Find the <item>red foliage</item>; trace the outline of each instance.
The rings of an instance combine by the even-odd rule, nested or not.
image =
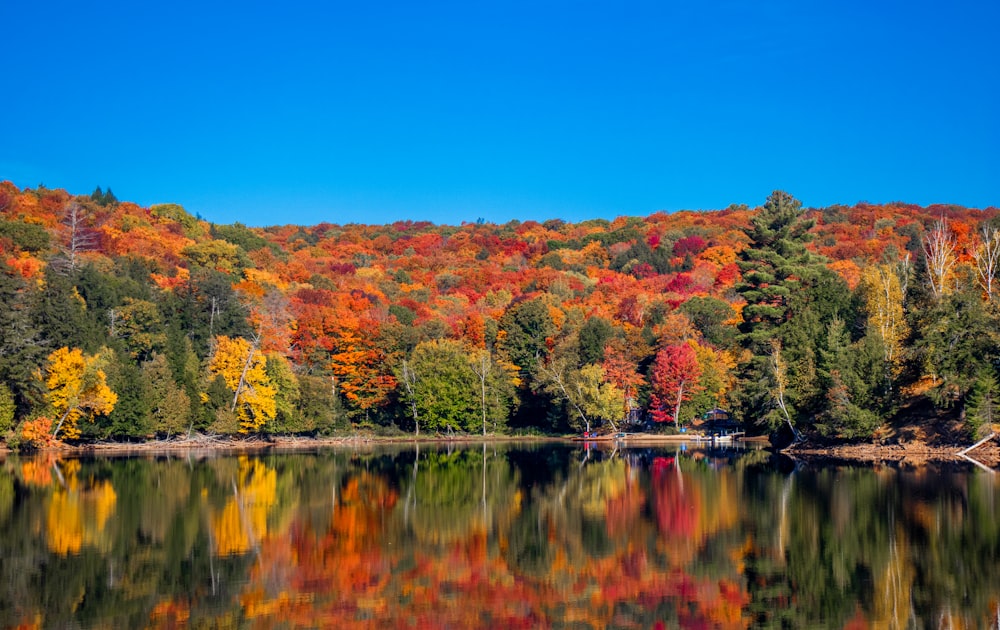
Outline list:
[[[673,250],[675,256],[682,258],[689,254],[693,256],[702,252],[707,246],[705,239],[697,235],[680,238],[675,244]]]
[[[688,289],[692,286],[693,280],[690,274],[686,273],[678,273],[667,285],[665,290],[678,293],[686,293]]]
[[[651,414],[655,422],[673,421],[679,424],[679,418],[674,417],[678,404],[678,399],[682,402],[690,400],[692,394],[698,391],[698,379],[702,373],[694,350],[689,344],[682,344],[666,346],[657,353],[651,374],[653,392],[651,402]]]

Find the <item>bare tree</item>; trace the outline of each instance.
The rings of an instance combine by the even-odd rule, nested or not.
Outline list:
[[[486,391],[487,391],[487,380],[492,371],[493,364],[491,355],[488,350],[483,350],[471,359],[471,366],[474,372],[480,380],[481,392],[482,426],[484,437],[487,432]]]
[[[417,381],[417,376],[405,358],[402,363],[401,378],[411,405],[411,409],[415,425],[415,435],[419,437],[419,418],[414,389]]]
[[[985,224],[981,227],[981,240],[973,255],[976,262],[977,276],[980,285],[986,294],[988,300],[993,300],[1000,266],[1000,235],[995,227]]]
[[[947,292],[947,284],[956,263],[956,241],[947,224],[947,219],[942,217],[923,238],[922,245],[926,263],[928,280],[932,294],[935,300],[940,300]]]
[[[86,210],[74,201],[67,206],[66,214],[61,223],[62,242],[60,255],[52,262],[65,273],[75,272],[81,264],[81,254],[95,248],[97,237],[87,224]]]

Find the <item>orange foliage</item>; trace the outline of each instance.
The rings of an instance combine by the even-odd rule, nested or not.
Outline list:
[[[53,420],[45,416],[40,416],[32,420],[25,421],[21,426],[21,438],[30,446],[36,448],[47,448],[59,443],[52,434]]]
[[[853,260],[839,260],[831,263],[828,266],[831,270],[837,273],[844,279],[850,289],[854,290],[860,281],[861,273],[860,267]]]
[[[26,279],[35,279],[40,278],[41,273],[45,265],[43,261],[23,251],[20,255],[6,259],[6,264],[22,277]]]

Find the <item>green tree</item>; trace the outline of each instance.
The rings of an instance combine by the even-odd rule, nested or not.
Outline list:
[[[608,342],[614,335],[614,329],[608,321],[601,317],[593,316],[588,317],[579,331],[579,346],[580,360],[585,364],[596,364],[603,361],[605,348]]]
[[[835,318],[828,325],[825,346],[820,352],[820,378],[826,399],[825,409],[819,414],[816,427],[821,433],[842,438],[869,437],[879,425],[879,417],[871,408],[872,385],[880,381],[876,378],[866,378],[861,371],[864,354],[862,344],[852,345],[843,321]]]
[[[44,391],[34,372],[42,362],[46,353],[39,321],[32,317],[32,296],[26,283],[0,259],[0,383],[9,389],[15,405],[15,417],[26,417],[33,408],[44,400]]]
[[[268,353],[266,357],[265,371],[270,382],[275,387],[275,406],[276,412],[274,421],[265,428],[271,433],[297,433],[310,429],[305,423],[305,419],[298,412],[301,395],[298,379],[292,370],[287,360],[283,356],[273,353]]]
[[[0,436],[5,435],[14,425],[16,406],[13,394],[10,389],[6,384],[0,382]]]
[[[479,349],[469,354],[468,358],[471,369],[475,375],[479,388],[483,435],[490,429],[496,433],[505,427],[513,407],[516,403],[516,386],[513,367],[500,361],[487,349]]]
[[[41,225],[19,221],[0,220],[0,239],[8,239],[15,247],[28,252],[41,252],[48,249],[50,242],[49,234]]]
[[[114,407],[106,416],[95,419],[94,427],[98,436],[104,438],[146,437],[151,433],[150,413],[153,402],[148,382],[140,369],[126,352],[118,350],[110,354],[105,369],[109,388],[118,394]]]
[[[740,340],[749,358],[740,366],[740,389],[741,411],[746,417],[765,420],[771,417],[770,428],[788,425],[797,436],[797,426],[816,416],[828,405],[818,369],[820,347],[829,321],[850,308],[850,293],[844,281],[825,266],[825,259],[810,252],[806,247],[814,221],[806,217],[799,202],[786,193],[778,191],[772,194],[752,221],[747,233],[751,243],[741,252],[739,263],[744,278],[735,288],[747,303],[742,312],[744,322],[739,326]],[[777,381],[781,381],[781,401],[775,392]],[[783,372],[785,376],[780,379],[775,376]]]
[[[195,354],[203,360],[211,352],[211,341],[215,336],[244,337],[251,334],[247,310],[236,296],[230,275],[209,269],[193,269],[188,282],[176,288],[161,310],[171,323],[175,322],[191,341]]]
[[[737,329],[730,323],[725,323],[735,318],[735,311],[727,302],[710,296],[695,296],[683,303],[679,308],[699,331],[705,340],[720,349],[729,349],[735,346]]]
[[[407,408],[415,408],[422,424],[427,430],[434,431],[448,430],[475,431],[479,428],[481,419],[480,384],[471,364],[467,347],[455,340],[433,340],[422,342],[416,346],[408,362],[415,376],[411,390],[401,392],[402,401]]]
[[[46,268],[43,288],[32,296],[31,313],[34,327],[43,332],[45,340],[49,342],[50,347],[78,347],[88,352],[95,352],[106,342],[107,338],[103,331],[88,314],[88,305],[70,278],[56,272],[50,268]]]
[[[815,222],[805,218],[800,202],[784,192],[775,190],[752,220],[747,232],[750,242],[741,252],[738,264],[743,274],[742,282],[736,286],[737,292],[747,303],[742,312],[744,322],[739,326],[745,344],[759,350],[767,345],[776,329],[791,319],[791,298],[802,286],[802,282],[816,264],[816,257],[806,250],[805,244],[809,239],[808,231]]]
[[[556,328],[549,311],[548,304],[544,298],[536,298],[514,304],[504,313],[499,322],[500,332],[497,343],[498,350],[506,359],[520,370],[522,378],[526,381],[530,378],[536,364],[547,351],[546,341],[556,333]]]
[[[122,307],[108,311],[112,336],[122,340],[127,348],[131,357],[141,363],[150,359],[154,353],[162,351],[166,343],[165,328],[157,305],[149,301],[126,297]]]
[[[510,420],[513,426],[539,426],[548,420],[551,409],[548,396],[541,394],[542,387],[536,380],[538,362],[543,360],[548,351],[548,343],[558,332],[549,311],[549,303],[543,296],[513,303],[499,319],[495,347],[498,357],[505,363],[511,364],[517,368],[519,402],[516,415]]]
[[[149,415],[151,431],[169,436],[190,430],[192,410],[190,397],[175,380],[165,355],[156,352],[150,360],[142,366],[143,379],[149,390],[149,397],[152,403]]]
[[[929,300],[926,308],[912,308],[914,321],[912,325],[917,335],[913,347],[921,374],[929,378],[934,386],[927,392],[938,407],[947,408],[963,402],[982,372],[1000,363],[1000,313],[993,302],[984,302],[977,288],[967,281],[961,285],[962,289]]]
[[[1000,410],[997,405],[1000,401],[1000,388],[992,370],[983,368],[974,384],[970,393],[966,413],[966,428],[971,439],[978,440],[993,432],[994,426],[1000,419]]]
[[[739,327],[741,343],[751,357],[741,367],[742,410],[746,416],[758,419],[775,417],[783,422],[770,424],[772,428],[785,422],[793,428],[793,422],[787,411],[793,406],[788,398],[787,366],[783,327],[791,320],[793,295],[802,290],[802,281],[815,265],[815,258],[805,248],[812,221],[805,219],[799,202],[785,192],[775,190],[752,220],[746,232],[750,242],[740,254],[738,264],[743,274],[741,282],[736,285],[736,292],[747,302],[742,312],[743,321]],[[780,403],[774,393],[776,381],[783,381],[784,398]],[[802,359],[808,361],[807,353]]]

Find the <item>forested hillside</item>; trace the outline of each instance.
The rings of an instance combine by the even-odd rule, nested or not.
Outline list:
[[[50,441],[163,437],[187,432],[321,434],[369,429],[418,433],[614,430],[631,421],[683,425],[715,406],[731,410],[758,431],[840,438],[869,437],[905,408],[926,400],[973,437],[993,422],[1000,351],[997,302],[1000,243],[998,210],[896,203],[807,209],[786,193],[774,192],[759,209],[737,206],[714,212],[683,212],[570,223],[558,220],[448,226],[409,221],[385,225],[248,226],[211,224],[170,203],[143,208],[99,189],[88,197],[46,188],[20,190],[7,181],[0,188],[0,427],[11,445],[40,445]]]

